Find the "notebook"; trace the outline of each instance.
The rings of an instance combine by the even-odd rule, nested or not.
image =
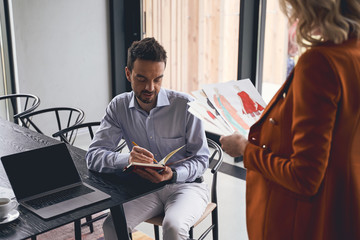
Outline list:
[[[85,183],[83,183],[65,143],[63,143],[23,152],[1,157],[2,163],[18,203],[44,219],[48,219],[61,214],[110,198],[109,195]]]

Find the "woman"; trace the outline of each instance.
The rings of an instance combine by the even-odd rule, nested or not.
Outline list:
[[[222,137],[220,141],[225,152],[233,156],[244,155],[244,164],[247,169],[247,188],[246,193],[247,225],[249,239],[360,239],[360,39],[360,0],[279,0],[291,23],[297,21],[297,40],[303,46],[308,47],[307,51],[300,57],[297,64],[287,80],[265,109],[260,120],[251,127],[248,140],[238,134]]]

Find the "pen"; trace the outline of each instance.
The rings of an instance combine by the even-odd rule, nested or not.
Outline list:
[[[132,143],[134,146],[138,146],[140,145],[136,144],[133,140]],[[156,163],[158,163],[157,160],[153,158],[153,161]]]

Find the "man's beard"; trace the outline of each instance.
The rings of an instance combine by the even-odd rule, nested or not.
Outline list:
[[[155,91],[151,92],[144,90],[145,91],[141,91],[141,93],[136,96],[138,100],[139,99],[142,102],[146,104],[154,102],[152,101],[155,100],[158,94],[159,93]],[[142,98],[142,94],[144,93],[147,94],[153,94],[153,98],[151,99],[146,99]]]

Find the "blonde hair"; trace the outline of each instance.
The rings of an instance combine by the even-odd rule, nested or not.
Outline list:
[[[288,18],[291,24],[298,21],[296,33],[297,41],[301,46],[308,47],[318,45],[325,41],[329,41],[337,44],[341,43],[349,38],[349,36],[354,36],[360,39],[360,0],[279,0],[282,10]]]

